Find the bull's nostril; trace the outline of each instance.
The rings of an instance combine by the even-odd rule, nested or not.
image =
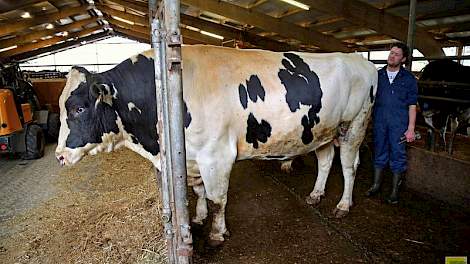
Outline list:
[[[65,157],[61,156],[59,158],[60,161],[64,160],[64,158]]]

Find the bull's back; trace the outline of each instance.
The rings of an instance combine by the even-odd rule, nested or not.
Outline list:
[[[375,69],[354,55],[342,54],[279,53],[257,50],[241,50],[203,46],[183,47],[183,72],[184,98],[192,117],[192,122],[186,131],[188,151],[197,152],[211,142],[215,144],[236,144],[238,159],[255,158],[287,158],[308,152],[332,140],[336,135],[338,125],[343,120],[354,116],[360,109],[361,102],[368,94],[367,82],[373,82],[373,78],[368,77]]]

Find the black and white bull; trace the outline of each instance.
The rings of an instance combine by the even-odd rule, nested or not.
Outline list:
[[[318,203],[324,194],[326,182],[334,156],[333,139],[338,138],[344,178],[344,193],[334,212],[337,217],[345,216],[352,204],[352,194],[356,168],[359,162],[359,147],[363,139],[370,116],[376,90],[377,72],[374,65],[356,54],[339,54],[277,53],[259,50],[243,50],[206,46],[186,46],[182,48],[183,62],[183,73],[188,180],[198,197],[193,223],[201,223],[208,216],[206,197],[220,207],[214,214],[210,242],[221,243],[227,231],[225,221],[225,211],[230,172],[235,161],[249,159],[272,159],[285,160],[315,150],[318,160],[318,176],[313,190],[307,198],[308,203]],[[84,155],[113,150],[121,146],[126,146],[153,162],[160,169],[159,143],[156,128],[157,119],[155,93],[153,51],[149,51],[124,61],[111,70],[98,74],[92,74],[81,68],[73,68],[68,75],[67,82],[60,99],[61,127],[56,155],[63,165],[77,163]],[[338,129],[347,127],[347,132],[338,136]]]

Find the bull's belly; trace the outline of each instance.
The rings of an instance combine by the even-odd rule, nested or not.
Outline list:
[[[331,142],[337,135],[337,128],[326,128],[320,126],[312,128],[313,140],[309,144],[304,144],[301,139],[303,128],[297,128],[288,132],[281,131],[271,135],[265,143],[259,142],[256,149],[254,145],[247,142],[245,137],[240,137],[237,146],[237,160],[254,159],[270,160],[274,159],[279,160],[284,160],[291,159],[296,156],[302,155],[311,152],[327,143]]]

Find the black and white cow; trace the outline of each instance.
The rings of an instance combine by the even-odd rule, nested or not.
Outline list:
[[[285,160],[316,150],[319,166],[317,181],[313,190],[307,198],[308,203],[318,203],[323,195],[334,153],[332,141],[337,138],[340,145],[340,154],[344,177],[344,193],[334,212],[337,217],[345,216],[352,204],[352,195],[355,173],[359,160],[358,150],[366,131],[376,90],[377,72],[374,66],[359,55],[335,53],[326,54],[280,53],[258,50],[243,50],[206,46],[184,46],[182,49],[186,145],[189,179],[198,198],[194,223],[201,223],[207,216],[206,197],[221,208],[215,212],[210,237],[212,243],[221,243],[227,231],[225,223],[225,210],[230,172],[235,161],[249,159],[274,159]],[[92,74],[81,68],[73,68],[68,75],[67,82],[60,99],[61,117],[61,127],[56,154],[62,165],[77,163],[84,155],[113,150],[121,146],[125,146],[137,152],[160,168],[159,146],[156,128],[156,110],[153,51],[148,51],[124,61],[112,70],[98,74]],[[345,133],[338,134],[339,127],[348,129]]]
[[[418,82],[420,96],[419,101],[421,112],[428,130],[427,146],[434,151],[435,135],[439,135],[443,142],[449,154],[453,153],[453,143],[456,133],[460,132],[467,133],[466,129],[470,126],[470,91],[468,88],[470,85],[470,67],[462,65],[454,61],[446,59],[447,60],[436,60],[431,62],[423,68],[419,84]],[[449,83],[445,85],[442,83],[437,89],[435,83],[432,87],[425,81],[444,82]],[[450,138],[448,146],[445,137],[446,131],[450,131]],[[450,102],[442,99],[454,100]],[[455,88],[450,90],[451,86]],[[464,85],[468,86],[465,89]]]

